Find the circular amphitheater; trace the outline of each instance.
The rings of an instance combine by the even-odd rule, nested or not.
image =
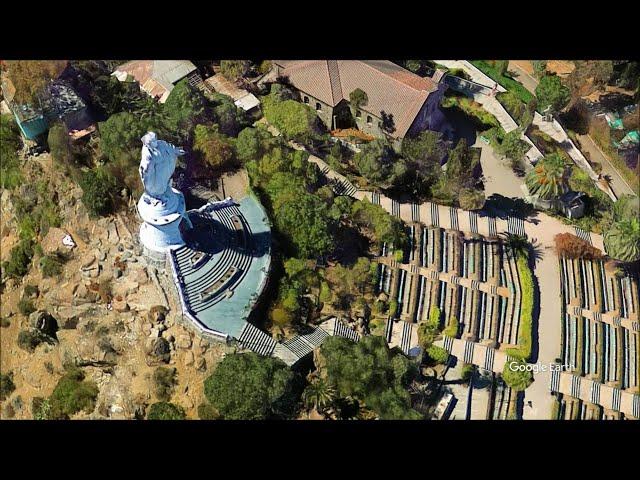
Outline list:
[[[171,251],[170,259],[177,289],[184,312],[201,331],[215,336],[227,338],[238,337],[267,282],[270,265],[270,229],[266,214],[257,200],[251,197],[246,197],[238,202],[223,202],[209,203],[197,210],[193,210],[188,213],[194,227],[185,235],[186,245]]]

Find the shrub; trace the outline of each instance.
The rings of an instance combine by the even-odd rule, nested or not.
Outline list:
[[[523,391],[533,382],[533,375],[531,371],[525,369],[521,371],[517,367],[521,366],[522,367],[526,365],[526,361],[519,361],[512,363],[511,361],[507,361],[502,372],[502,377],[506,384],[516,392]]]
[[[17,345],[21,348],[30,352],[33,352],[44,340],[43,335],[37,331],[33,330],[23,330],[19,332],[17,339]]]
[[[507,350],[507,354],[522,360],[527,361],[531,355],[533,332],[533,318],[534,290],[533,275],[528,264],[528,259],[526,255],[519,254],[516,261],[519,279],[520,279],[521,298],[520,319],[520,326],[518,334],[518,347]]]
[[[53,254],[46,255],[40,259],[40,266],[44,277],[54,277],[58,275],[62,272],[64,261],[64,257],[59,254],[55,253]]]
[[[32,301],[25,298],[22,298],[18,303],[18,309],[21,314],[25,316],[28,316],[35,311],[36,311],[36,307]]]
[[[4,374],[0,373],[0,401],[6,400],[11,394],[15,389],[15,385],[13,381],[13,377],[12,372],[8,372],[10,373]]]
[[[11,323],[9,318],[7,317],[1,317],[0,320],[0,327],[3,328],[7,328],[9,327]]]
[[[496,97],[512,118],[519,124],[521,123],[522,116],[525,110],[525,106],[520,98],[514,93],[510,91],[501,92],[496,95]]]
[[[100,216],[107,215],[113,211],[114,205],[113,193],[116,188],[115,178],[105,169],[100,167],[83,173],[79,183],[83,191],[82,201],[91,216]]]
[[[49,399],[51,406],[50,418],[55,419],[66,419],[71,415],[83,411],[90,413],[95,408],[95,401],[99,392],[96,384],[90,381],[85,381],[83,372],[77,368],[72,368],[60,379]]]
[[[459,324],[457,317],[453,316],[451,317],[450,318],[449,325],[443,330],[443,334],[450,337],[456,337],[458,332]]]
[[[397,313],[398,307],[398,303],[396,299],[392,299],[389,301],[389,305],[388,314],[391,318],[395,318]]]
[[[601,259],[603,256],[602,252],[598,249],[594,247],[584,240],[576,236],[569,233],[564,233],[558,234],[554,237],[557,255],[573,259],[578,258],[582,258],[591,260],[596,259]]]
[[[23,239],[14,247],[12,249],[9,254],[9,260],[3,263],[3,273],[10,277],[21,278],[27,274],[29,269],[34,251],[33,242],[29,239]]]
[[[169,400],[172,394],[176,381],[175,374],[176,376],[176,369],[160,366],[155,369],[153,375],[153,380],[155,393],[158,399],[165,401]]]
[[[184,410],[181,406],[164,401],[152,404],[149,408],[147,415],[147,420],[183,420],[186,418],[186,414]]]
[[[449,358],[449,353],[443,348],[435,345],[431,345],[431,346],[427,348],[426,352],[431,359],[436,363],[445,365]]]
[[[32,414],[34,420],[48,420],[51,415],[51,405],[49,400],[41,397],[33,397],[32,402]]]
[[[464,383],[468,383],[470,380],[474,371],[474,366],[475,365],[466,363],[462,366],[461,373],[461,379]]]

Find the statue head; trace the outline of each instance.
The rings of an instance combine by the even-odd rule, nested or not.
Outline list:
[[[149,146],[154,147],[156,147],[158,142],[156,133],[150,131],[145,134],[141,139],[143,145],[149,147]]]

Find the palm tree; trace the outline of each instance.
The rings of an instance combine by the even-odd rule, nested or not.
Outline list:
[[[567,191],[568,187],[567,178],[567,169],[563,158],[557,154],[552,154],[539,161],[533,169],[526,175],[525,180],[526,185],[532,195],[539,195],[540,198],[548,200],[552,199]]]
[[[302,400],[307,408],[313,408],[320,412],[327,408],[334,401],[336,393],[334,387],[325,380],[321,378],[318,378],[306,387],[302,395]]]
[[[517,257],[521,255],[527,255],[530,247],[530,243],[527,237],[511,233],[504,233],[500,236],[502,236],[505,247],[513,253],[514,257]]]
[[[604,242],[608,255],[619,260],[626,262],[633,262],[640,259],[640,221],[636,218],[623,218],[612,225],[604,234]]]

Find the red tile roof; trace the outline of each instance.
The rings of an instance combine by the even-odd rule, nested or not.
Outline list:
[[[405,136],[430,93],[437,91],[438,85],[430,79],[421,77],[387,60],[277,60],[273,61],[282,68],[280,74],[289,78],[290,82],[298,89],[333,107],[344,99],[349,100],[349,94],[357,88],[361,89],[367,94],[368,103],[360,108],[381,119],[381,111],[393,115],[395,129],[392,136],[398,138]]]

